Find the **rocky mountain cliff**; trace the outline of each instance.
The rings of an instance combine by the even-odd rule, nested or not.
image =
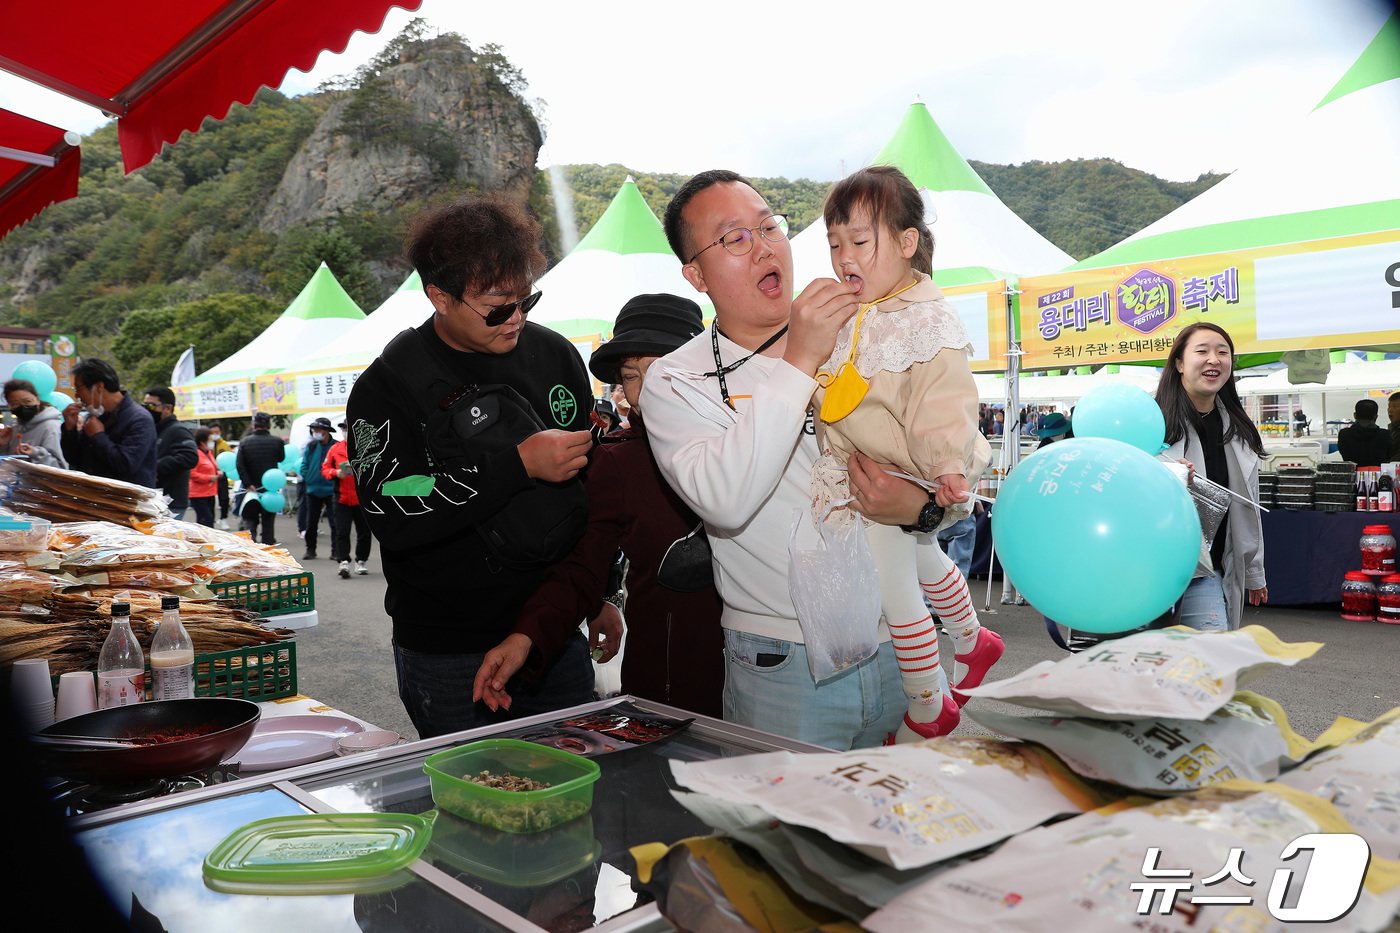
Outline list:
[[[536,156],[543,141],[541,129],[525,102],[512,92],[489,56],[485,59],[453,37],[405,45],[398,52],[399,61],[351,91],[336,96],[287,167],[260,221],[261,229],[280,234],[299,223],[333,216],[371,204],[383,209],[431,199],[442,192],[444,184],[504,192],[523,201],[527,198],[535,173]]]

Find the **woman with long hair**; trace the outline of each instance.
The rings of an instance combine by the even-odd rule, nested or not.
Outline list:
[[[1179,605],[1180,622],[1198,630],[1219,631],[1238,629],[1245,597],[1252,606],[1267,603],[1261,518],[1257,507],[1259,462],[1264,453],[1262,438],[1243,408],[1233,379],[1234,345],[1227,332],[1213,323],[1197,322],[1183,329],[1175,339],[1155,395],[1166,422],[1164,459],[1187,461],[1195,471],[1256,503],[1255,507],[1235,499],[1211,542],[1203,538],[1197,570]]]

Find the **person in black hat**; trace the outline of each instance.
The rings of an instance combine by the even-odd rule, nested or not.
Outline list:
[[[720,716],[724,671],[721,603],[713,584],[708,548],[698,518],[664,481],[652,456],[638,403],[644,376],[653,361],[679,347],[704,329],[698,304],[670,294],[646,294],[629,300],[616,318],[613,338],[592,354],[588,367],[601,382],[621,385],[632,408],[628,428],[606,436],[596,452],[586,480],[589,505],[588,527],[571,554],[554,567],[520,614],[513,633],[484,657],[472,694],[493,708],[510,705],[510,678],[521,670],[523,682],[548,665],[580,618],[588,618],[594,656],[604,663],[616,655],[622,637],[625,611],[628,641],[622,664],[622,691],[716,717]],[[609,591],[610,571],[619,548],[628,558],[624,606],[623,591]]]
[[[1050,444],[1073,436],[1070,421],[1060,412],[1051,412],[1040,418],[1040,425],[1035,431],[1036,435],[1041,438],[1037,450]]]
[[[310,438],[304,449],[299,471],[304,486],[300,502],[305,507],[304,526],[305,551],[302,560],[316,559],[319,527],[323,509],[330,517],[330,528],[333,540],[335,535],[334,501],[332,497],[335,492],[334,482],[322,475],[321,466],[332,443],[333,426],[325,416],[313,420],[310,425]]]
[[[285,457],[285,442],[270,433],[271,418],[267,412],[256,412],[252,418],[252,429],[242,439],[237,450],[236,467],[246,493],[241,511],[241,528],[249,532],[252,538],[266,544],[275,544],[275,513],[262,508],[257,495],[263,491],[262,478],[266,471],[279,466]],[[261,539],[258,531],[261,526]]]

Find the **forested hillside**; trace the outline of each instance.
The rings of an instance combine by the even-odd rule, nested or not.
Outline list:
[[[502,190],[528,201],[545,227],[548,254],[558,259],[560,239],[548,174],[533,168],[543,137],[521,75],[492,45],[474,49],[459,35],[430,37],[415,23],[353,77],[295,100],[270,90],[169,147],[162,156],[132,175],[123,175],[113,124],[83,140],[80,193],[0,240],[0,324],[46,327],[78,336],[80,353],[114,357],[134,386],[163,381],[186,344],[197,343],[201,370],[237,349],[281,312],[323,260],[366,312],[373,310],[408,274],[400,249],[407,219],[424,207],[471,190]],[[1013,165],[972,164],[1004,202],[1040,232],[1075,257],[1088,256],[1146,225],[1220,180],[1209,175],[1188,183],[1168,182],[1108,160]],[[580,237],[600,215],[629,173],[658,216],[686,176],[637,172],[622,165],[565,166]],[[790,214],[796,232],[816,218],[829,180],[755,178],[775,209]],[[491,133],[479,133],[481,120],[495,120]]]

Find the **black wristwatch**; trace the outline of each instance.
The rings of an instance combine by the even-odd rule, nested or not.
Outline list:
[[[904,532],[914,534],[928,534],[936,530],[943,520],[944,514],[944,508],[936,503],[934,493],[930,491],[928,501],[922,507],[914,524],[900,526]]]

